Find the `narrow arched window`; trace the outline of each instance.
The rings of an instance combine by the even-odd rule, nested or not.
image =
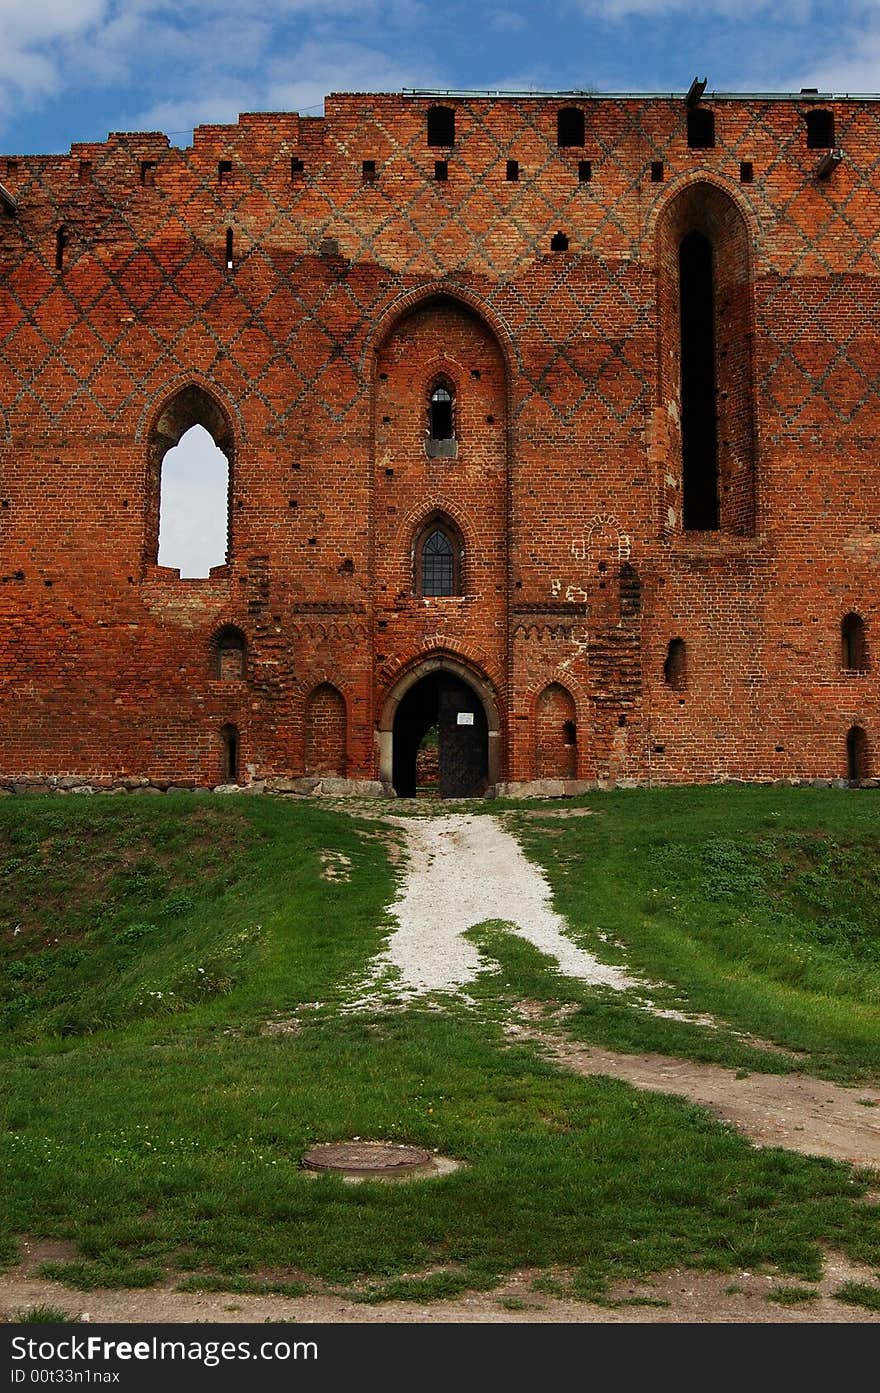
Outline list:
[[[848,613],[841,623],[842,668],[852,671],[867,671],[868,661],[865,624],[861,616],[855,613]]]
[[[429,109],[427,115],[427,144],[431,147],[449,147],[455,144],[455,113],[453,108],[444,106],[436,106]]]
[[[462,554],[461,538],[452,524],[445,520],[435,518],[424,526],[417,540],[415,550],[415,587],[418,594],[424,597],[448,597],[461,594]]]
[[[685,530],[716,530],[719,523],[714,281],[712,244],[701,233],[693,232],[683,238],[679,251],[681,360],[681,407],[683,516]]]
[[[687,658],[685,641],[681,638],[673,638],[669,643],[663,670],[665,683],[673,690],[682,691],[687,687]]]
[[[225,626],[215,635],[212,645],[212,660],[213,674],[217,679],[225,681],[240,680],[245,674],[246,641],[242,632],[233,626]]]
[[[166,405],[151,431],[149,450],[148,495],[148,524],[144,562],[175,568],[185,577],[207,577],[212,568],[227,562],[230,542],[231,495],[233,444],[228,418],[215,399],[194,383],[180,390]]]
[[[807,147],[811,149],[829,149],[834,146],[835,126],[833,112],[823,109],[809,111],[806,116],[807,138]]]
[[[161,468],[158,561],[160,565],[179,569],[185,577],[207,577],[212,567],[224,564],[227,558],[229,469],[228,458],[204,428],[198,424],[183,433],[178,444],[166,453]]]
[[[234,724],[228,723],[222,727],[220,732],[221,742],[221,777],[223,783],[232,783],[237,781],[239,773],[239,737],[237,728]]]
[[[846,751],[847,777],[852,783],[870,777],[870,765],[868,741],[865,730],[859,726],[854,726],[847,732],[846,741]]]
[[[453,395],[447,386],[438,384],[431,393],[429,403],[429,437],[433,440],[448,440],[454,437],[453,419]]]
[[[560,108],[557,114],[557,145],[561,148],[583,147],[585,140],[585,126],[584,115],[578,108],[570,107]]]

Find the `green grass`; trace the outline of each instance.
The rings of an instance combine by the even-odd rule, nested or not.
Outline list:
[[[32,1307],[18,1313],[11,1318],[13,1323],[48,1323],[52,1324],[77,1322],[77,1318],[61,1308],[45,1304],[41,1304]]]
[[[851,1281],[846,1283],[834,1293],[834,1298],[850,1305],[859,1306],[872,1311],[880,1311],[880,1287]]]
[[[174,1282],[184,1289],[247,1291],[334,1289],[362,1301],[427,1300],[493,1285],[514,1268],[569,1271],[572,1297],[602,1296],[610,1283],[682,1265],[729,1271],[775,1268],[803,1282],[818,1279],[824,1245],[880,1266],[880,1209],[859,1202],[868,1180],[840,1164],[752,1146],[699,1108],[606,1078],[579,1078],[557,1070],[527,1045],[511,1045],[500,1028],[511,999],[575,1000],[575,1030],[619,1048],[656,1048],[720,1059],[739,1068],[792,1066],[721,1031],[654,1019],[622,999],[567,983],[533,950],[496,924],[475,932],[488,957],[475,1005],[353,1013],[339,1009],[385,937],[394,880],[375,826],[315,803],[178,796],[161,798],[0,799],[0,933],[4,1031],[0,1059],[0,1261],[13,1262],[18,1234],[73,1240],[77,1258],[51,1266],[52,1275],[80,1288]],[[857,1077],[868,1072],[866,957],[840,970],[836,994],[786,982],[753,947],[747,925],[723,949],[714,909],[736,917],[738,901],[700,897],[684,846],[739,838],[747,848],[770,835],[763,821],[784,808],[788,822],[772,835],[832,835],[856,856],[867,797],[750,799],[729,789],[596,799],[601,816],[571,820],[554,842],[537,823],[523,823],[531,854],[548,862],[558,898],[583,942],[615,955],[599,928],[625,941],[632,964],[735,1022],[738,1027],[811,1048],[826,1067]],[[310,1143],[356,1137],[415,1143],[464,1161],[454,1174],[398,1185],[304,1174],[298,1162]],[[642,906],[654,877],[644,850],[662,818],[671,860],[664,886],[693,905],[650,916]],[[770,889],[793,915],[802,903],[800,845],[795,863],[755,856]],[[322,880],[320,852],[341,851],[352,862],[350,883]],[[266,1018],[296,1014],[296,1035],[262,1035]]]
[[[786,1306],[797,1306],[817,1300],[820,1293],[816,1290],[799,1286],[780,1286],[767,1294],[766,1301]]]
[[[554,821],[514,819],[527,852],[546,869],[559,907],[580,943],[607,961],[623,961],[646,977],[671,985],[668,992],[653,993],[659,1002],[709,1013],[739,1029],[809,1056],[809,1070],[844,1080],[872,1079],[880,1075],[880,1034],[876,1025],[880,990],[880,899],[875,871],[880,858],[880,802],[870,793],[830,790],[725,787],[627,791],[582,799],[597,815]],[[630,1015],[617,1023],[591,1005],[570,1027],[583,1037],[629,1049],[662,1048],[665,1026]],[[707,1058],[705,1032],[671,1031],[672,1052]],[[763,1068],[797,1067],[764,1057]]]

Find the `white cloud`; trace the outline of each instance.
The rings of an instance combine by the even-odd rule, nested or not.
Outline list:
[[[759,17],[769,17],[775,23],[782,21],[806,22],[810,17],[811,0],[699,0],[699,16],[701,20],[711,16],[740,21],[752,20]],[[575,0],[576,7],[592,18],[613,22],[625,20],[633,17],[660,18],[678,13],[685,13],[696,20],[694,0]]]
[[[319,103],[329,86],[404,85],[410,77],[405,62],[381,51],[398,48],[401,37],[424,17],[423,0],[335,0],[330,12],[323,0],[283,0],[268,8],[263,0],[32,0],[0,0],[0,119],[32,110],[59,94],[113,87],[157,94],[150,111],[172,113],[179,130],[196,121],[234,118],[239,110],[266,105],[270,88],[304,93],[302,105]],[[340,43],[340,33],[374,34],[375,52],[368,44]],[[116,118],[117,124],[134,124],[134,117]],[[269,78],[272,69],[285,75]]]

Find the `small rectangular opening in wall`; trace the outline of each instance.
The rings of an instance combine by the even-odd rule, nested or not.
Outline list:
[[[304,163],[302,159],[298,157],[292,157],[290,163],[290,176],[292,181],[302,180],[304,174]]]
[[[740,163],[740,182],[744,184],[751,184],[754,178],[753,165],[752,161],[744,161]]]
[[[151,187],[155,186],[156,162],[144,160],[140,164],[140,181],[143,186]]]
[[[710,149],[715,147],[715,127],[714,112],[708,108],[696,106],[689,109],[687,113],[687,143],[690,149]]]
[[[18,160],[13,158],[6,160],[6,172],[7,176],[15,176],[18,172]]]
[[[587,183],[592,181],[592,163],[588,160],[581,160],[578,165],[578,179],[580,183]]]
[[[661,161],[652,161],[650,167],[650,181],[653,183],[659,183],[664,181],[664,163]]]
[[[448,180],[448,162],[444,160],[437,160],[434,165],[434,179],[439,182],[444,182]]]
[[[231,228],[226,231],[225,259],[227,270],[232,270],[234,266],[234,234]]]
[[[79,163],[78,174],[78,178],[80,182],[92,182],[93,165],[91,160],[81,160]]]
[[[362,163],[362,181],[366,184],[374,184],[377,180],[377,168],[375,160],[364,160]]]
[[[519,162],[516,160],[507,160],[506,165],[506,180],[510,182],[518,182],[520,175]]]
[[[231,182],[233,169],[232,162],[228,160],[222,160],[218,162],[218,182],[223,183],[227,183]]]

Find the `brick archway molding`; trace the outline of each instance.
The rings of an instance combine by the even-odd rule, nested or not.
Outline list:
[[[488,737],[487,757],[489,790],[493,790],[499,780],[501,743],[501,723],[493,687],[488,680],[458,661],[445,656],[433,656],[418,663],[398,679],[385,699],[382,707],[377,735],[379,756],[379,778],[387,788],[393,787],[393,731],[395,718],[400,704],[407,692],[426,676],[441,670],[459,678],[469,686],[482,704],[487,719]]]

